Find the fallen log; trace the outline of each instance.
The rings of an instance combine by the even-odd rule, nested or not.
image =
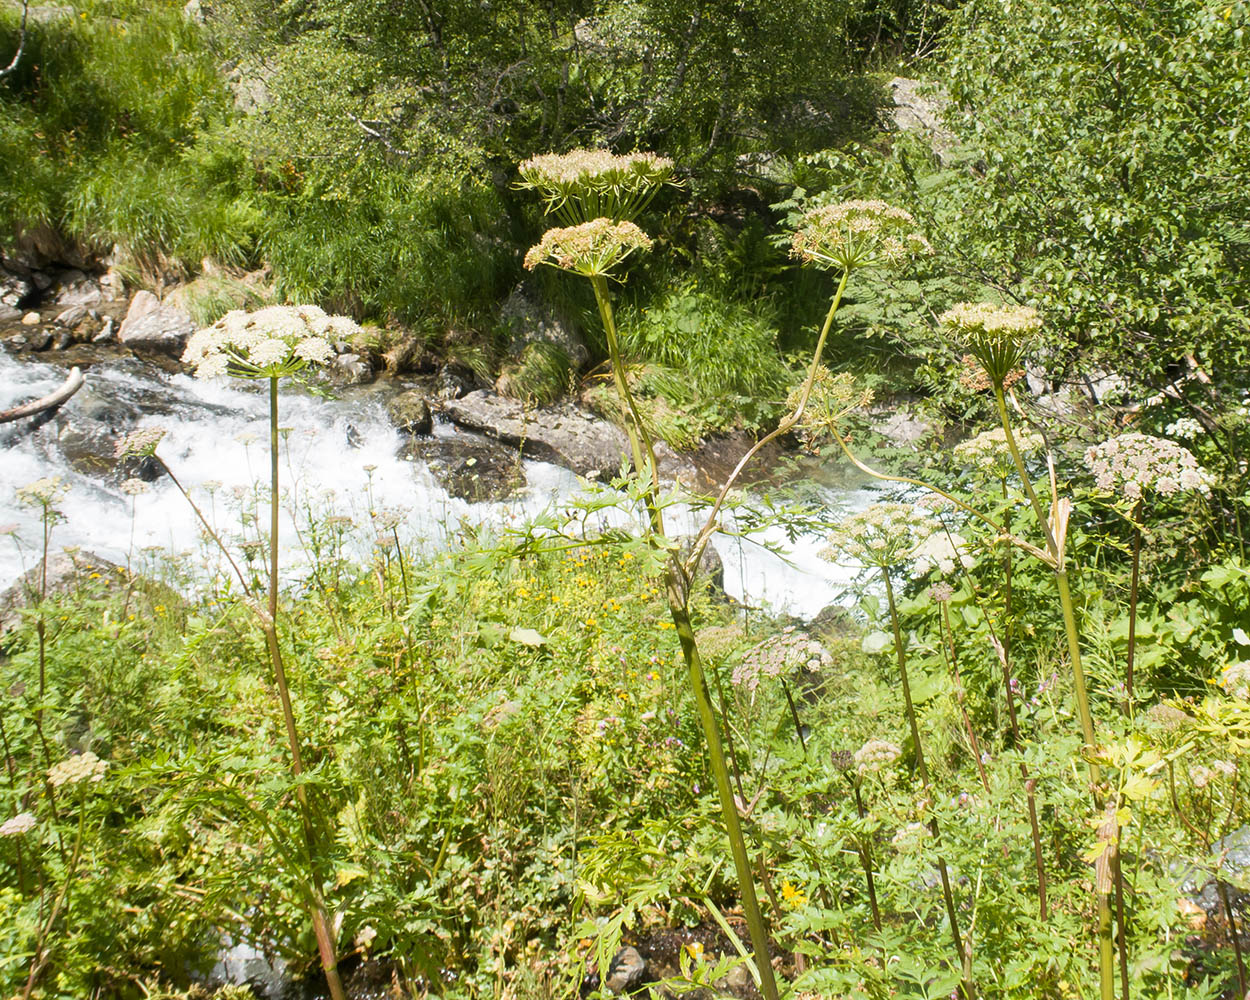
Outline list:
[[[7,410],[0,411],[0,423],[10,422],[56,408],[69,399],[84,383],[84,377],[78,367],[74,367],[61,387],[46,396]]]

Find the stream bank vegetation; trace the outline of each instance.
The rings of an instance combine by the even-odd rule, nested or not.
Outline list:
[[[44,227],[101,249],[118,243],[135,277],[185,269],[200,256],[275,267],[278,296],[403,325],[494,361],[498,302],[522,275],[581,329],[607,376],[594,392],[630,433],[630,459],[614,482],[518,529],[462,525],[442,554],[405,532],[405,511],[300,505],[301,564],[277,566],[278,382],[327,352],[273,309],[245,339],[199,337],[202,368],[270,379],[271,481],[204,507],[206,576],[189,560],[148,551],[59,593],[36,573],[16,624],[0,640],[0,991],[45,998],[195,995],[226,940],[248,942],[340,996],[360,969],[380,970],[397,996],[563,998],[605,990],[619,945],[638,948],[656,993],[804,998],[1243,998],[1250,987],[1250,590],[1245,198],[1246,4],[1181,0],[1128,12],[1103,0],[1058,4],[755,4],[752,38],[695,3],[570,5],[427,5],[419,39],[370,4],[313,2],[268,18],[233,0],[199,25],[171,6],[142,17],[120,3],[32,20],[3,93],[0,211],[27,234]],[[703,547],[732,521],[786,525],[864,567],[844,613],[804,626],[737,609],[697,574]],[[929,53],[943,24],[940,66],[952,91],[949,150],[877,137],[865,51]],[[734,481],[763,443],[784,434],[888,484],[880,502],[848,517],[795,498],[742,497]],[[654,446],[738,424],[764,433],[717,494],[694,503],[704,525],[691,542],[670,534],[677,495],[659,480]],[[865,425],[876,386],[919,388],[937,430],[915,449],[884,448]],[[527,399],[553,399],[580,374],[553,347],[520,355],[511,376]],[[55,552],[62,484],[47,479],[22,490],[42,525],[28,552]],[[267,111],[244,116],[217,69],[222,49],[246,55],[239,79]],[[1182,71],[1209,95],[1202,115],[1174,80]],[[694,931],[663,955],[655,943],[674,928]],[[793,45],[798,16],[825,41]],[[1105,406],[1073,406],[1074,383]],[[132,445],[157,458],[157,436]]]
[[[1135,430],[1088,445],[1018,388],[1046,319],[1031,307],[982,301],[952,306],[930,334],[967,368],[961,386],[998,424],[958,446],[962,464],[880,469],[858,451],[856,423],[872,396],[860,377],[824,366],[850,282],[911,269],[933,252],[910,213],[873,199],[812,206],[788,238],[795,259],[828,276],[826,317],[772,437],[791,430],[815,450],[825,441],[895,493],[857,514],[747,500],[731,487],[756,447],[715,495],[695,503],[705,526],[684,546],[666,525],[679,496],[658,480],[651,427],[624,367],[611,286],[656,243],[629,215],[637,190],[664,184],[672,165],[657,157],[594,209],[612,213],[548,230],[526,259],[585,276],[596,299],[632,451],[618,479],[531,523],[510,529],[462,526],[448,551],[434,555],[404,531],[404,511],[367,509],[353,521],[305,500],[297,515],[305,560],[280,583],[273,513],[284,498],[277,476],[204,518],[206,547],[231,556],[225,571],[204,579],[161,552],[53,594],[39,576],[4,646],[2,879],[5,989],[21,997],[148,996],[206,974],[226,939],[247,941],[313,975],[382,969],[397,996],[568,997],[609,983],[617,948],[629,942],[654,960],[638,989],[770,997],[1240,997],[1246,990],[1246,772],[1250,742],[1250,572],[1244,557],[1242,470],[1165,395],[1135,412]],[[852,617],[805,629],[741,611],[697,575],[702,550],[731,511],[740,524],[780,523],[827,538],[830,556],[863,565]],[[337,322],[317,309],[273,307],[229,316],[196,336],[188,355],[205,373],[269,378],[273,469],[278,465],[277,382],[329,352],[318,336]],[[41,511],[43,554],[54,544],[61,484],[45,481],[21,496]],[[648,942],[682,925],[703,933],[664,962]],[[568,164],[583,191],[618,161]],[[149,431],[134,447],[155,453],[160,437]],[[1224,433],[1245,440],[1235,412]]]

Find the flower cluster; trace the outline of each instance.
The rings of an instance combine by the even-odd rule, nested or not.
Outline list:
[[[966,540],[958,533],[942,531],[936,531],[917,545],[911,554],[911,558],[915,572],[918,576],[923,576],[936,568],[942,576],[948,576],[954,573],[958,566],[966,569],[971,567],[975,561],[972,555],[968,552]]]
[[[633,222],[614,222],[606,218],[598,218],[575,226],[548,230],[539,243],[528,251],[524,260],[525,268],[531,270],[543,263],[590,277],[604,275],[636,250],[650,250],[653,241]]]
[[[524,161],[519,167],[520,187],[537,191],[543,198],[546,211],[566,217],[571,221],[586,221],[603,215],[617,221],[636,217],[659,187],[671,181],[674,167],[672,160],[649,152],[616,155],[606,150],[576,149],[564,154],[543,154]]]
[[[868,774],[877,773],[900,758],[902,754],[901,748],[892,743],[874,738],[867,741],[859,750],[855,751],[853,758],[857,772],[861,774]]]
[[[68,493],[68,486],[64,484],[61,476],[55,475],[50,477],[45,477],[20,487],[16,488],[16,501],[23,506],[49,509]]]
[[[73,756],[53,766],[48,772],[48,781],[54,787],[78,783],[83,781],[98,782],[103,779],[108,763],[98,758],[94,753],[88,751],[79,755]]]
[[[24,812],[10,818],[0,825],[0,837],[15,837],[23,835],[35,827],[37,820],[33,814]]]
[[[954,446],[953,455],[967,467],[972,467],[999,479],[1006,479],[1015,472],[1015,466],[1007,444],[1005,432],[1001,426],[981,433]],[[1045,447],[1045,440],[1040,434],[1027,431],[1012,434],[1021,456],[1042,451]]]
[[[1187,439],[1194,439],[1200,437],[1204,431],[1202,425],[1197,419],[1190,417],[1182,417],[1165,427],[1164,433],[1172,437],[1177,437]]]
[[[151,486],[146,482],[137,478],[128,478],[120,484],[121,491],[125,494],[133,497],[150,492]]]
[[[832,658],[829,652],[822,644],[807,633],[790,626],[777,635],[769,637],[748,650],[732,675],[732,682],[754,693],[763,677],[777,677],[799,670],[815,671],[832,665]]]
[[[1117,493],[1130,500],[1141,500],[1145,491],[1152,490],[1166,497],[1187,491],[1209,492],[1211,479],[1188,450],[1169,440],[1134,432],[1118,436],[1086,450],[1084,458],[1086,465],[1094,476],[1098,489],[1108,493]]]
[[[1034,309],[1021,306],[999,306],[988,303],[959,303],[939,316],[940,323],[983,369],[993,387],[1002,387],[1009,376],[1018,369],[1031,337],[1041,328],[1040,318]]]
[[[830,548],[821,554],[828,558],[845,555],[871,566],[887,569],[913,558],[920,544],[933,534],[936,524],[927,514],[913,505],[893,502],[876,503],[846,518],[830,540]]]
[[[848,414],[857,409],[868,406],[872,400],[872,391],[862,386],[856,376],[846,372],[835,374],[823,365],[817,368],[806,404],[796,426],[800,432],[810,437],[834,428]],[[789,393],[786,403],[787,412],[793,414],[798,410],[806,380]]]
[[[181,360],[196,367],[195,376],[205,378],[227,374],[251,378],[277,378],[296,373],[310,363],[324,363],[334,356],[331,341],[345,339],[360,333],[362,329],[348,317],[328,315],[314,305],[267,307],[252,313],[234,309],[212,325],[192,334]]]
[[[932,253],[932,246],[915,228],[915,220],[908,212],[878,200],[854,200],[810,209],[803,215],[798,228],[792,237],[791,256],[806,264],[846,271],[873,266],[897,267],[915,255]]]
[[[153,455],[159,443],[167,433],[165,429],[160,427],[148,427],[135,430],[118,440],[115,446],[114,453],[114,458],[139,457],[145,457]]]
[[[1236,773],[1236,765],[1230,762],[1222,760],[1214,760],[1210,767],[1199,765],[1192,767],[1189,772],[1191,781],[1196,789],[1205,789],[1211,781],[1221,776],[1232,778]]]
[[[1243,700],[1250,701],[1250,660],[1244,660],[1225,667],[1222,673],[1220,684],[1224,691],[1232,697]]]

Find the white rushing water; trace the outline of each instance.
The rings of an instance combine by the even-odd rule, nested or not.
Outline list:
[[[195,514],[169,479],[161,476],[147,493],[132,498],[123,492],[115,472],[86,468],[81,453],[109,453],[115,440],[138,427],[159,426],[167,431],[158,452],[223,534],[237,536],[242,516],[258,512],[267,519],[256,485],[268,483],[268,398],[262,386],[227,379],[203,382],[130,359],[87,371],[87,385],[49,420],[36,427],[31,419],[0,426],[0,528],[13,528],[0,539],[0,588],[39,562],[41,529],[37,511],[18,503],[17,488],[45,476],[60,475],[69,489],[57,506],[65,517],[53,528],[52,551],[73,545],[115,562],[138,565],[145,550],[181,554],[208,571],[218,559],[203,543]],[[357,527],[357,555],[365,556],[375,535],[369,512],[392,511],[401,515],[397,528],[401,543],[421,548],[440,546],[464,524],[518,525],[575,497],[584,485],[569,471],[547,463],[524,461],[525,485],[504,501],[472,503],[450,495],[437,481],[424,461],[402,458],[400,437],[385,415],[382,397],[365,387],[333,401],[284,385],[280,400],[283,565],[293,577],[308,562],[296,528],[308,525],[308,514],[349,517]],[[805,537],[790,545],[777,527],[751,539],[717,535],[713,542],[724,563],[726,592],[743,602],[808,618],[839,598],[854,574],[854,568],[834,566],[816,555],[824,540]],[[0,350],[0,410],[54,390],[65,378],[64,369],[34,361],[17,361]],[[869,493],[828,491],[829,504],[863,506]],[[681,531],[696,526],[687,511],[669,515]],[[610,523],[626,523],[627,511],[603,514]],[[786,560],[768,551],[761,542],[782,544]],[[440,424],[434,434],[446,437],[460,432]]]

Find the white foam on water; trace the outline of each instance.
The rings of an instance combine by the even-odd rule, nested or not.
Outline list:
[[[281,557],[286,579],[300,579],[310,560],[299,535],[312,517],[345,516],[356,525],[354,556],[366,559],[377,531],[370,515],[393,510],[401,514],[396,529],[401,543],[427,552],[442,547],[464,525],[517,526],[574,498],[584,485],[571,471],[545,463],[524,461],[525,487],[504,501],[472,503],[451,495],[438,484],[425,462],[400,457],[401,437],[388,420],[380,400],[366,393],[351,399],[329,400],[284,384],[279,399],[280,451]],[[116,429],[119,435],[141,427],[163,427],[160,455],[223,537],[257,539],[268,526],[269,434],[267,385],[228,380],[201,381],[182,374],[171,375],[131,364],[124,369],[97,367],[86,373],[91,392],[163,412],[140,416],[134,425]],[[38,563],[42,544],[38,511],[17,504],[15,489],[47,475],[59,474],[70,489],[58,506],[65,518],[53,527],[52,551],[73,545],[119,563],[136,565],[145,548],[181,554],[206,571],[225,572],[224,562],[204,538],[195,514],[173,483],[163,475],[138,497],[126,496],[117,484],[75,471],[56,444],[57,418],[34,431],[14,424],[0,430],[0,440],[8,439],[0,465],[0,525],[17,524],[11,537],[0,537],[0,587]],[[751,538],[718,534],[712,541],[724,563],[726,592],[745,603],[807,618],[838,599],[858,568],[836,566],[818,557],[825,539],[809,535],[790,544],[781,528],[771,528]],[[19,362],[0,351],[0,409],[51,391],[64,380],[64,370],[35,361]],[[594,514],[589,528],[637,523],[637,515],[620,507]],[[670,530],[691,534],[701,525],[701,516],[678,506],[669,511]],[[869,493],[828,493],[831,504],[865,505]],[[62,411],[73,422],[76,402],[71,398]],[[783,559],[760,543],[774,543],[784,551]],[[439,425],[436,435],[454,435],[454,429]]]

